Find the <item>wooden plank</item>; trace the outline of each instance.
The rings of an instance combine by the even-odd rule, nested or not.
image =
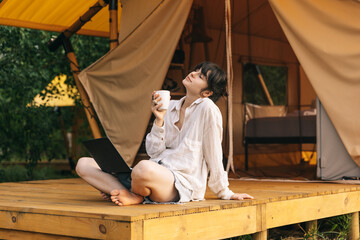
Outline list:
[[[256,206],[245,207],[215,211],[192,214],[154,219],[144,220],[144,240],[175,239],[219,239],[248,234],[256,232],[256,213],[257,209]]]
[[[57,206],[53,204],[42,203],[34,203],[30,201],[23,203],[19,206],[19,203],[15,201],[13,202],[4,202],[0,201],[0,211],[9,211],[16,212],[35,213],[53,215],[59,215],[73,217],[84,217],[115,220],[124,221],[138,221],[144,219],[144,211],[135,207],[118,207],[113,204],[107,208],[104,206],[100,207],[84,206],[83,208],[79,209],[73,206],[61,205]]]
[[[312,236],[310,237],[309,238],[309,239],[314,240],[318,239],[317,238],[317,234],[316,236],[317,230],[317,220],[312,220],[314,221],[309,221],[305,223],[305,229],[309,236]]]
[[[359,212],[355,212],[351,214],[351,226],[349,239],[352,240],[359,240]]]
[[[143,232],[144,226],[144,221],[135,221],[137,222],[132,222],[130,225],[130,234],[131,240],[143,240],[144,238],[144,230]],[[119,237],[115,239],[120,239],[120,237]]]
[[[4,229],[0,229],[0,233],[1,239],[12,240],[22,239],[31,240],[85,240],[85,238],[81,238],[75,237],[77,238],[64,236],[45,234],[37,233],[20,231],[14,230]]]
[[[7,229],[26,231],[49,234],[76,237],[102,239],[131,239],[131,227],[130,223],[126,222],[87,218],[51,215],[30,213],[25,213],[1,211],[0,214],[0,228]]]
[[[257,212],[256,221],[256,231],[259,232],[263,231],[267,229],[266,222],[266,204],[262,204],[260,205],[256,205],[257,209],[256,214]]]
[[[268,235],[268,231],[266,230],[264,231],[258,232],[254,234],[253,235],[253,239],[256,240],[267,240]]]
[[[80,179],[63,179],[59,180],[48,180],[14,183],[0,183],[0,228],[9,233],[10,229],[32,231],[36,234],[59,234],[65,236],[73,236],[70,230],[76,227],[77,234],[89,234],[80,237],[88,237],[99,238],[101,223],[106,230],[111,229],[114,235],[103,236],[103,238],[128,239],[162,239],[181,238],[189,239],[224,238],[257,232],[263,238],[267,228],[280,226],[359,211],[360,189],[359,185],[346,185],[330,183],[315,183],[248,181],[230,180],[230,188],[236,192],[245,192],[255,196],[254,200],[233,201],[229,200],[218,200],[215,195],[208,191],[205,197],[209,200],[176,205],[139,205],[119,207],[110,202],[106,202],[101,199],[98,192]],[[12,223],[12,216],[20,216],[18,224]],[[93,235],[92,230],[98,234]]]
[[[306,198],[275,202],[268,203],[266,207],[266,222],[267,228],[272,228],[296,223],[310,221],[312,220],[341,215],[360,210],[360,192],[348,192],[346,193],[341,193],[330,195],[310,197]]]

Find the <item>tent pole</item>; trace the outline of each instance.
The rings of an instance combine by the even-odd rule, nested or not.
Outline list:
[[[87,12],[86,12],[68,28],[61,33],[56,39],[50,42],[49,41],[49,46],[48,46],[51,51],[55,51],[62,43],[64,38],[69,38],[74,34],[81,29],[81,27],[89,21],[90,21],[92,17],[98,13],[101,9],[107,5],[108,1],[102,0],[98,0],[94,5],[89,8]]]
[[[83,86],[79,80],[78,76],[79,70],[80,72],[78,65],[75,54],[69,39],[64,37],[63,41],[63,45],[65,50],[65,53],[70,63],[70,67],[74,77],[77,88],[79,92],[82,103],[83,103],[87,119],[89,123],[93,137],[96,138],[101,138],[102,136],[98,125],[95,118],[95,113],[90,103],[89,97],[88,96]]]
[[[112,49],[118,46],[118,0],[110,0],[109,5],[109,18],[110,34],[109,38],[110,44],[110,49]]]
[[[352,240],[359,239],[359,212],[353,212],[355,213],[351,213],[351,223],[350,234],[349,239]]]
[[[265,95],[268,102],[272,107],[274,104],[273,102],[270,94],[263,78],[259,68],[258,65],[255,65],[258,76],[258,78],[262,87],[262,89]]]

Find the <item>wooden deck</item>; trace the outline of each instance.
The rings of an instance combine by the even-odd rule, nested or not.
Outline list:
[[[83,239],[164,239],[220,239],[247,234],[255,234],[255,239],[266,239],[267,229],[302,222],[306,222],[322,218],[351,213],[357,214],[360,209],[360,186],[330,183],[267,182],[263,181],[250,181],[230,180],[231,189],[237,192],[245,192],[253,195],[256,199],[244,201],[217,200],[212,193],[208,192],[206,201],[188,203],[181,205],[139,205],[123,207],[116,206],[110,202],[106,202],[101,199],[98,192],[86,184],[80,179],[63,179],[0,184],[0,239]],[[358,222],[355,228],[354,238],[358,237]]]

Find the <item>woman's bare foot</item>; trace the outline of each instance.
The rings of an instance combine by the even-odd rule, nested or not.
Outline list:
[[[107,194],[103,192],[100,192],[101,197],[105,200],[108,201],[113,201],[111,199],[111,195]]]
[[[116,204],[120,206],[125,205],[130,205],[142,203],[144,198],[141,196],[134,193],[128,191],[124,189],[125,190],[115,190],[111,191],[111,200]]]

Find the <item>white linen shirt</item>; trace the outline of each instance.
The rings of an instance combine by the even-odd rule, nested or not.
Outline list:
[[[146,138],[146,150],[151,160],[164,166],[173,172],[176,179],[192,194],[187,199],[191,201],[203,200],[205,195],[207,178],[210,172],[208,184],[211,191],[216,194],[218,198],[229,199],[234,194],[228,187],[229,184],[227,174],[224,170],[222,162],[223,156],[221,143],[222,139],[222,117],[219,109],[211,99],[207,98],[199,98],[186,108],[184,121],[181,130],[174,124],[179,121],[180,109],[185,98],[184,96],[181,100],[170,101],[169,107],[164,119],[164,124],[161,128],[154,124],[151,131]]]

